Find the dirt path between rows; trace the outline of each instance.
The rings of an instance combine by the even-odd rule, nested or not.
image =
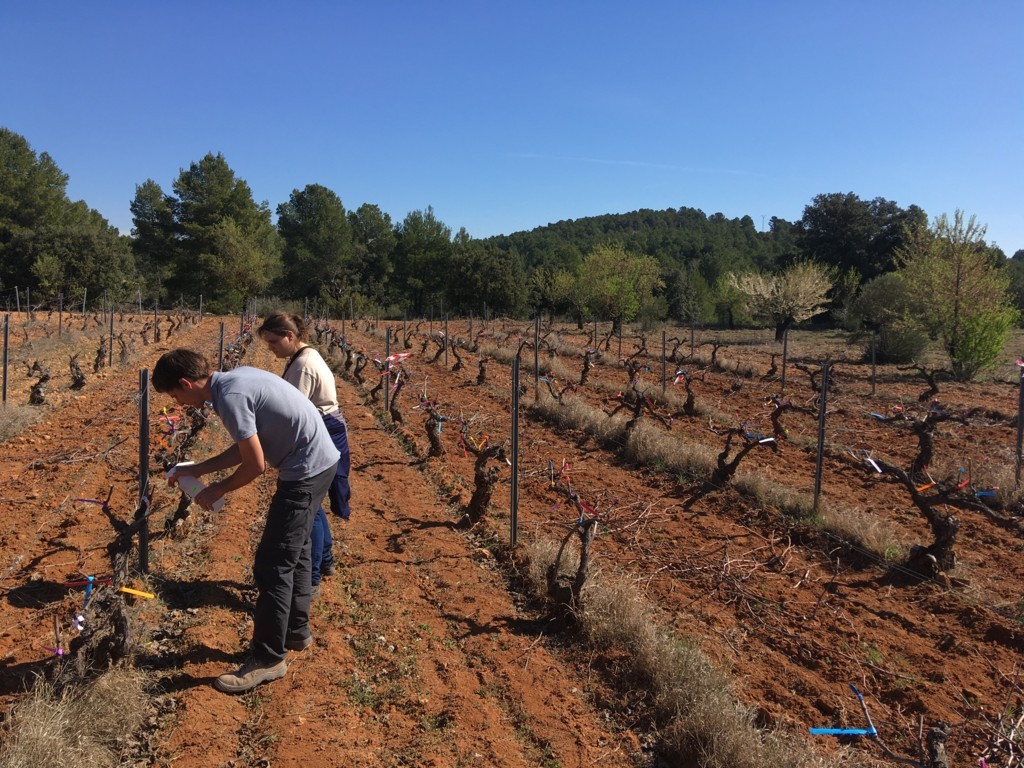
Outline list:
[[[539,642],[545,624],[517,607],[491,557],[452,527],[453,514],[394,439],[381,428],[352,386],[341,384],[338,393],[349,424],[352,449],[353,516],[348,523],[332,517],[338,572],[326,580],[313,610],[314,645],[305,652],[293,653],[287,678],[240,697],[227,697],[208,685],[246,644],[250,629],[239,609],[246,598],[252,548],[257,532],[254,510],[265,507],[271,489],[269,477],[253,491],[234,494],[222,515],[214,515],[203,553],[207,561],[179,585],[203,606],[183,638],[184,659],[167,688],[179,696],[178,718],[157,752],[180,768],[261,761],[283,766],[499,765],[509,766],[629,765],[639,743],[633,733],[616,733],[588,701],[587,682],[577,678]],[[253,363],[274,370],[278,361],[254,349]],[[170,607],[193,608],[187,600]]]
[[[159,595],[139,606],[146,656],[141,662],[157,674],[159,711],[149,722],[150,764],[189,768],[193,766],[539,766],[633,766],[641,751],[638,735],[618,727],[592,703],[593,687],[545,646],[545,619],[517,604],[490,552],[454,527],[455,513],[393,437],[382,429],[354,386],[339,382],[339,396],[349,424],[352,449],[353,516],[348,523],[332,517],[338,571],[326,580],[312,613],[313,647],[292,654],[286,678],[233,698],[211,687],[214,677],[238,665],[250,635],[252,554],[273,482],[271,474],[233,495],[220,514],[194,509],[177,534],[152,541],[149,578],[136,584]],[[101,499],[112,485],[111,510],[125,520],[134,508],[132,452],[134,371],[112,372],[54,410],[27,434],[0,447],[4,469],[0,495],[32,503],[7,503],[1,542],[8,576],[23,583],[0,608],[6,664],[5,704],[14,703],[35,670],[45,667],[51,614],[73,613],[82,594],[60,588],[63,580],[109,572],[102,547],[113,535],[97,505],[74,502],[77,497]],[[217,338],[212,318],[174,341],[208,350]],[[213,418],[193,455],[200,457],[223,448],[227,436]],[[256,342],[243,362],[276,371],[280,364]],[[68,453],[93,455],[120,440],[125,441],[99,459],[68,464]],[[159,481],[154,505],[173,509],[175,498]],[[35,463],[44,450],[55,450],[56,463],[39,467]],[[172,402],[154,394],[153,412]],[[139,362],[150,366],[165,343]]]
[[[476,384],[475,357],[457,373],[437,359],[420,334],[406,366],[411,376],[403,401],[405,424],[383,427],[363,388],[339,377],[339,396],[350,427],[354,513],[349,523],[332,518],[338,573],[326,580],[313,610],[314,646],[292,656],[288,676],[240,697],[225,696],[210,686],[215,676],[238,665],[250,634],[252,553],[273,482],[271,475],[233,495],[219,515],[194,509],[184,525],[166,535],[158,534],[177,505],[177,494],[157,483],[150,576],[135,583],[159,596],[136,604],[145,652],[139,663],[157,679],[153,713],[134,750],[141,763],[163,766],[567,766],[656,764],[645,692],[612,694],[605,672],[616,667],[614,655],[587,652],[509,587],[507,569],[491,555],[505,535],[482,540],[455,527],[472,491],[473,460],[457,444],[459,419],[472,440],[509,434],[510,370],[492,358],[487,384]],[[754,710],[758,723],[804,734],[808,725],[862,725],[850,682],[863,689],[879,727],[903,754],[911,754],[918,720],[951,722],[954,758],[972,764],[994,735],[992,724],[1017,689],[1024,638],[1019,590],[1021,538],[1017,529],[963,508],[957,568],[940,579],[912,580],[881,557],[825,535],[813,524],[734,488],[717,489],[684,508],[696,478],[637,463],[580,430],[559,428],[524,406],[521,425],[520,541],[562,538],[575,513],[549,489],[548,463],[562,467],[583,499],[607,515],[594,553],[599,568],[632,581],[670,624],[730,674],[737,696]],[[82,605],[82,593],[62,583],[110,571],[105,549],[114,525],[94,501],[110,495],[110,515],[127,521],[136,509],[136,374],[170,344],[135,349],[133,360],[97,375],[77,394],[55,379],[47,417],[0,447],[0,703],[7,712],[37,673],[52,665],[53,617],[66,624]],[[861,364],[840,364],[830,411],[824,486],[828,503],[889,528],[899,549],[930,541],[928,526],[902,489],[858,458],[866,453],[906,467],[919,448],[906,420],[882,421],[876,416],[906,413],[918,419],[936,408],[959,414],[981,406],[993,415],[967,423],[945,422],[936,431],[932,472],[941,483],[967,474],[971,491],[988,488],[1011,461],[1015,432],[1005,414],[1014,412],[1018,391],[1004,380],[944,387],[939,400],[917,403],[923,383],[891,367],[881,369],[876,396]],[[670,436],[720,450],[723,425],[771,435],[767,403],[779,384],[765,372],[772,346],[738,343],[721,350],[732,369],[688,362],[702,415],[673,422]],[[789,434],[776,449],[751,451],[742,469],[806,495],[814,470],[815,417],[796,411],[785,416]],[[610,411],[626,381],[621,363],[611,354],[569,400]],[[423,391],[452,419],[443,427],[447,456],[419,463],[428,450],[423,413],[412,408]],[[216,358],[217,318],[178,332],[172,345],[195,346]],[[507,530],[508,470],[503,465],[488,522]],[[383,354],[382,329],[349,326],[348,337],[372,355]],[[808,376],[792,369],[786,395],[803,407],[815,402]],[[567,330],[562,361],[576,377],[587,338]],[[214,417],[194,453],[198,459],[223,448],[226,436]],[[277,372],[281,365],[256,341],[242,362]],[[512,349],[531,331],[511,324],[493,343]],[[65,342],[58,356],[78,350],[91,358],[95,337]],[[166,398],[154,395],[152,423],[158,428]],[[805,361],[835,352],[805,348]]]

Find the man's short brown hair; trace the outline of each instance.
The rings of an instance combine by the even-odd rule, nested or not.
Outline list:
[[[178,348],[162,355],[153,369],[151,380],[153,388],[160,393],[165,393],[178,386],[181,379],[187,379],[194,382],[209,377],[211,373],[211,366],[205,356],[193,350],[184,348]]]

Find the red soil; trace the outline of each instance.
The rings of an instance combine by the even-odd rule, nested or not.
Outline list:
[[[239,697],[222,695],[209,685],[215,676],[236,665],[249,637],[250,559],[273,481],[270,476],[234,494],[219,515],[194,509],[183,529],[151,543],[151,575],[135,584],[159,595],[138,607],[147,658],[164,693],[162,714],[151,723],[145,738],[156,765],[492,765],[627,766],[640,762],[651,741],[642,695],[619,697],[600,673],[608,661],[550,633],[546,617],[509,589],[506,572],[480,540],[455,528],[472,491],[472,459],[457,446],[458,424],[444,426],[445,458],[426,460],[425,415],[412,407],[424,389],[448,416],[471,419],[470,435],[502,440],[510,431],[510,368],[491,360],[486,385],[476,385],[476,356],[462,351],[467,367],[455,373],[419,351],[419,338],[404,365],[411,378],[400,403],[404,424],[385,429],[360,386],[338,379],[353,452],[353,515],[348,524],[332,518],[338,566],[314,607],[315,646],[294,656],[286,678]],[[520,541],[561,538],[576,515],[548,488],[548,461],[569,463],[573,488],[607,517],[593,551],[600,570],[633,580],[680,634],[693,638],[732,677],[738,698],[756,708],[761,722],[805,733],[807,726],[863,723],[850,683],[862,690],[882,735],[896,751],[912,755],[918,720],[950,722],[956,764],[974,764],[989,740],[989,726],[1013,697],[1024,637],[1019,534],[976,512],[962,509],[957,569],[936,580],[914,580],[730,488],[710,493],[684,511],[695,484],[625,463],[615,452],[525,414],[521,421]],[[0,641],[5,709],[17,702],[33,673],[48,666],[54,614],[66,625],[82,602],[81,591],[61,587],[66,580],[110,572],[105,549],[114,532],[99,507],[73,499],[110,497],[113,514],[129,520],[136,506],[137,371],[171,346],[195,346],[216,357],[217,321],[210,317],[157,346],[139,346],[132,361],[94,376],[79,394],[69,391],[64,347],[51,352],[54,377],[45,419],[0,446],[0,588]],[[867,366],[839,364],[829,411],[822,498],[831,506],[870,512],[884,519],[904,546],[931,543],[930,529],[903,489],[838,449],[864,449],[898,466],[909,466],[918,443],[905,426],[872,418],[902,404],[914,410],[922,383],[885,367],[872,398]],[[980,489],[997,467],[1012,467],[1016,430],[1003,420],[940,424],[931,472],[938,480],[969,467]],[[790,434],[777,451],[754,449],[739,467],[808,493],[813,486],[815,418],[792,413],[783,418]],[[698,405],[749,424],[748,430],[771,434],[765,401],[779,383],[710,371],[694,384]],[[942,386],[941,406],[954,413],[979,405],[1011,415],[1016,412],[1017,387],[985,383]],[[609,390],[626,387],[626,373],[610,358],[575,396],[609,409]],[[723,347],[718,357],[767,371],[772,344]],[[672,435],[721,448],[706,417],[674,420]],[[504,465],[488,522],[507,541],[509,471]],[[177,495],[158,481],[151,528],[158,531],[177,505]],[[812,403],[807,374],[789,369],[786,395],[799,404]],[[223,447],[226,435],[213,418],[195,453],[199,458]],[[383,356],[383,335],[350,328],[349,336],[372,355]],[[256,341],[243,361],[275,371],[281,366]],[[96,336],[80,332],[72,341],[91,360]],[[811,336],[791,339],[790,354],[810,350]],[[27,402],[27,385],[10,388],[12,402]],[[171,401],[154,394],[152,421]],[[561,360],[578,376],[582,359]],[[587,340],[581,334],[565,340],[582,350]]]

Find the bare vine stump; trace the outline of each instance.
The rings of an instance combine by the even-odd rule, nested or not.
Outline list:
[[[583,366],[579,382],[579,385],[582,386],[586,384],[589,375],[594,363],[594,350],[588,350],[584,353],[583,360]]]
[[[548,569],[547,574],[548,595],[559,618],[563,620],[571,619],[581,604],[580,597],[589,570],[590,552],[592,543],[597,531],[598,521],[595,517],[574,524],[572,529],[563,539],[555,560]],[[562,562],[568,543],[574,535],[580,539],[580,557],[576,571],[571,579],[562,572]]]
[[[428,457],[438,457],[443,456],[445,452],[441,439],[441,435],[442,417],[432,410],[429,414],[425,424],[425,428],[430,446],[428,453]]]
[[[100,345],[95,356],[93,366],[93,372],[97,373],[106,366],[108,354],[107,340],[105,336],[100,338]]]
[[[85,627],[81,634],[70,641],[70,649],[75,669],[81,679],[88,679],[101,673],[120,661],[129,657],[137,635],[137,628],[123,597],[116,589],[104,589],[96,588],[85,615]]]
[[[481,358],[478,363],[478,373],[476,381],[476,385],[482,385],[486,383],[486,376],[487,374],[486,369],[487,361],[485,358]]]
[[[460,524],[464,527],[473,527],[482,520],[489,506],[495,485],[500,475],[500,467],[486,467],[488,461],[493,458],[504,458],[504,445],[496,445],[488,448],[478,449],[472,447],[468,448],[477,456],[474,465],[474,479],[475,487],[471,498]]]
[[[29,404],[34,405],[40,405],[45,404],[46,391],[45,386],[50,379],[49,372],[44,372],[35,384],[30,388]]]
[[[960,526],[959,520],[953,515],[941,515],[932,510],[928,516],[930,526],[935,536],[935,541],[927,547],[917,545],[911,548],[907,564],[909,568],[928,578],[933,578],[954,568],[956,564],[956,556],[954,548]]]
[[[70,371],[72,379],[71,389],[75,390],[80,389],[86,385],[86,378],[77,360],[79,354],[76,354],[70,357]]]
[[[926,747],[929,768],[950,768],[950,764],[946,749],[946,743],[951,733],[950,725],[942,721],[938,721],[934,727],[929,730],[926,739]]]
[[[407,377],[401,374],[405,373],[400,368],[398,380],[391,395],[389,403],[389,413],[391,418],[394,423],[402,423],[404,419],[397,405],[399,396],[404,386]]]

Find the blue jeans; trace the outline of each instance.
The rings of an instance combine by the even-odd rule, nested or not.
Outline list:
[[[325,569],[332,564],[334,560],[332,548],[333,542],[331,531],[327,517],[322,506],[317,508],[310,537],[311,547],[312,573],[311,584],[315,586],[321,583],[321,568]]]
[[[347,426],[343,419],[333,414],[324,414],[322,418],[335,446],[339,450],[340,456],[336,474],[328,491],[332,512],[347,521],[350,516],[350,498],[351,494],[349,482],[350,466],[350,452],[347,435]]]

